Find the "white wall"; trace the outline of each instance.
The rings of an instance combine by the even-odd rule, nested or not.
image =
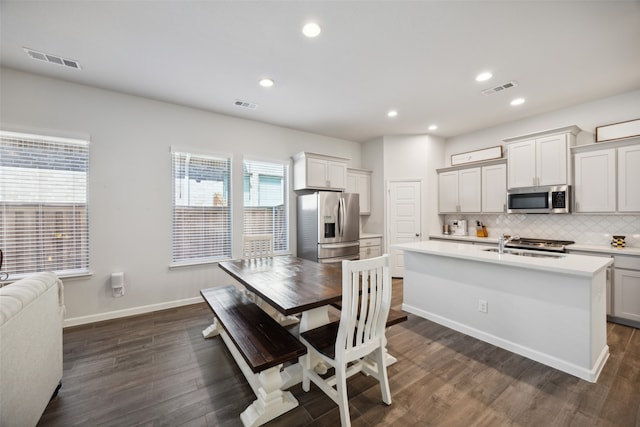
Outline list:
[[[439,229],[440,225],[437,208],[438,190],[436,169],[442,166],[442,160],[444,148],[444,139],[428,135],[410,135],[406,136],[384,136],[384,181],[399,179],[420,180],[422,184],[422,234],[424,241],[429,231]]]
[[[359,143],[335,139],[142,98],[47,78],[3,68],[0,74],[2,91],[1,104],[1,127],[6,130],[25,130],[61,136],[82,136],[90,138],[89,204],[90,208],[90,261],[91,277],[65,280],[66,324],[76,324],[166,307],[198,299],[200,289],[225,284],[228,280],[216,264],[168,269],[171,258],[171,175],[170,146],[178,146],[206,152],[233,154],[233,198],[242,201],[242,156],[270,160],[285,160],[298,151],[308,151],[334,155],[352,159],[350,167],[361,167],[361,147]],[[110,273],[119,271],[125,272],[126,296],[112,299],[109,283]],[[242,232],[241,209],[236,209],[234,216],[234,247],[239,247]],[[295,253],[295,195],[291,192],[291,250]]]
[[[558,110],[521,120],[516,121],[447,139],[445,150],[445,165],[450,166],[450,155],[499,145],[506,146],[502,140],[508,138],[545,130],[575,125],[584,131],[578,135],[577,145],[581,145],[594,142],[595,127],[640,118],[640,90],[634,91]]]

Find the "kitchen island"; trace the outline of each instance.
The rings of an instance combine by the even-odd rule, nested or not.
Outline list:
[[[484,247],[442,241],[423,241],[392,246],[392,249],[404,250],[404,277],[403,310],[438,323],[591,382],[596,381],[609,355],[606,339],[606,268],[612,261],[606,258],[565,254],[547,254],[528,251],[516,251],[521,254],[500,254]]]

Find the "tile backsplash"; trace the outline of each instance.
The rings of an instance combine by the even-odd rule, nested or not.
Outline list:
[[[627,247],[640,248],[640,215],[599,215],[565,214],[548,215],[544,214],[484,214],[480,215],[445,215],[446,224],[450,224],[455,220],[466,219],[470,235],[475,235],[475,229],[476,221],[481,221],[487,228],[490,237],[497,237],[502,234],[518,235],[533,238],[545,238],[557,240],[572,240],[578,244],[593,245],[610,245],[612,235],[624,235]]]

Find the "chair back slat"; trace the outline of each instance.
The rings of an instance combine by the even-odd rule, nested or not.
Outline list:
[[[343,261],[342,265],[343,273],[343,288],[341,316],[336,345],[336,357],[351,360],[369,352],[378,345],[384,339],[385,327],[391,303],[391,283],[388,254],[380,257],[357,261]]]
[[[273,257],[273,236],[269,234],[257,234],[253,235],[244,235],[243,240],[242,257],[245,259],[251,259],[269,257]]]

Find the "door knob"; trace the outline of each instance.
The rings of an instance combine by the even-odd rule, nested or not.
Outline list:
[[[418,237],[421,235],[418,233],[416,233],[415,236]]]

